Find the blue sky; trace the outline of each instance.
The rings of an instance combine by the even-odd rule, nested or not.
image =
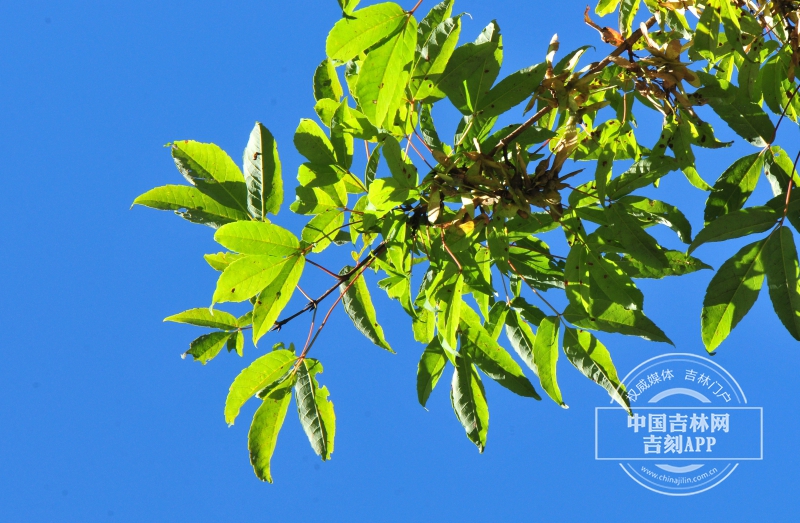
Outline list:
[[[0,4],[0,204],[5,218],[0,233],[3,315],[0,413],[0,520],[25,522],[282,520],[286,521],[555,520],[641,518],[660,522],[695,516],[707,521],[790,520],[800,507],[795,488],[799,466],[796,367],[797,345],[774,316],[766,292],[714,358],[739,381],[752,405],[764,407],[764,461],[745,463],[717,489],[689,498],[667,498],[641,489],[612,463],[594,461],[594,409],[608,404],[608,396],[561,359],[558,376],[568,409],[517,397],[492,383],[486,384],[491,420],[486,453],[479,455],[452,414],[445,378],[424,411],[416,402],[415,373],[422,346],[413,340],[405,313],[374,290],[379,315],[398,354],[393,356],[369,344],[339,310],[313,350],[326,366],[320,381],[329,387],[337,416],[336,448],[332,461],[323,464],[314,455],[295,417],[289,413],[273,461],[274,486],[260,483],[252,473],[246,446],[248,420],[256,406],[248,403],[235,427],[227,428],[221,412],[230,381],[260,351],[247,344],[244,359],[224,354],[206,366],[180,359],[197,330],[160,322],[167,315],[209,303],[216,276],[201,256],[218,250],[209,228],[191,224],[167,213],[129,207],[135,196],[155,186],[182,182],[163,144],[180,138],[218,143],[238,161],[255,119],[264,122],[276,136],[289,187],[301,160],[290,143],[299,118],[314,117],[311,74],[324,55],[324,38],[340,14],[335,1],[129,2],[14,0]],[[455,9],[468,12],[461,41],[471,41],[493,17],[503,29],[506,61],[501,76],[542,60],[551,33],[558,31],[565,51],[587,42],[603,46],[582,22],[583,2],[460,0]],[[646,311],[673,339],[679,352],[704,354],[698,325],[703,292],[713,273],[706,271],[672,280],[642,282]],[[601,335],[622,375],[646,359],[673,349],[634,338]],[[705,196],[674,172],[654,194],[683,208],[698,231]],[[698,170],[708,182],[751,146],[739,143],[731,150],[699,151]],[[700,247],[696,255],[716,267],[738,250],[735,243]],[[270,340],[300,341],[308,324],[297,322]],[[277,221],[298,233],[303,222],[285,207]],[[784,147],[795,153],[797,131],[785,123]],[[330,285],[321,272],[307,281],[313,292]],[[646,137],[658,116],[639,111]],[[761,203],[770,195],[763,178],[752,200]],[[733,139],[732,132],[720,126],[719,136]]]

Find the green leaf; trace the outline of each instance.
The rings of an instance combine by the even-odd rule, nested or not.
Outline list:
[[[664,202],[643,197],[630,195],[619,199],[618,202],[625,205],[630,214],[647,222],[655,222],[666,226],[675,231],[681,241],[688,244],[691,243],[691,225],[682,212],[676,207]]]
[[[475,43],[468,43],[457,48],[453,53],[445,69],[439,79],[437,86],[463,114],[469,115],[474,113],[481,102],[482,98],[488,94],[499,72],[502,61],[502,38],[496,22],[491,22]]]
[[[308,119],[302,119],[295,133],[293,142],[299,153],[307,158],[310,163],[321,165],[333,165],[337,163],[334,149],[325,133],[315,121]]]
[[[163,320],[172,322],[189,324],[197,326],[214,328],[224,330],[236,330],[239,326],[236,318],[227,312],[217,310],[212,312],[207,308],[194,308],[168,317]]]
[[[331,243],[336,231],[340,229],[344,223],[344,211],[337,209],[330,209],[316,216],[304,227],[301,235],[302,240],[310,244],[315,244],[313,252],[317,253],[322,251]]]
[[[258,294],[253,311],[253,340],[256,345],[260,338],[271,330],[279,315],[286,306],[291,298],[302,274],[305,262],[305,256],[296,256],[288,259],[288,263],[283,263],[276,277]]]
[[[728,43],[732,44],[734,48],[740,52],[742,56],[749,60],[742,44],[746,42],[750,39],[742,33],[742,29],[738,18],[742,16],[741,9],[738,5],[734,5],[728,0],[718,0],[714,6],[719,8],[724,30]],[[759,27],[759,35],[761,31]]]
[[[232,332],[220,332],[218,331],[203,335],[191,342],[189,350],[181,356],[191,355],[195,361],[199,361],[204,365],[216,356],[226,344],[228,340],[234,333]]]
[[[467,305],[462,304],[460,315],[460,328],[462,336],[462,350],[466,345],[469,349],[473,362],[488,376],[507,389],[521,396],[541,399],[531,383],[507,351],[492,338],[481,325],[479,316]]]
[[[415,341],[428,344],[434,339],[436,323],[434,313],[426,308],[420,308],[415,310],[416,314],[413,318],[412,327]]]
[[[410,72],[409,68],[414,56],[417,34],[416,22],[410,16],[407,23],[403,25],[399,32],[383,43],[370,51],[361,67],[354,93],[365,115],[371,123],[377,127],[389,127],[402,100]]]
[[[498,301],[491,305],[484,327],[489,335],[493,340],[498,340],[506,321],[507,316],[510,311],[508,304],[502,301]]]
[[[711,281],[706,291],[701,318],[702,338],[707,350],[713,352],[750,309],[756,300],[764,279],[764,268],[761,256],[766,240],[761,240],[744,247],[722,265]]]
[[[243,155],[244,177],[248,195],[247,204],[250,215],[259,220],[265,219],[267,213],[278,214],[283,200],[283,185],[281,173],[281,165],[277,150],[277,145],[272,133],[262,124],[257,121],[251,133]]]
[[[248,447],[250,455],[250,460],[256,475],[260,480],[272,483],[270,463],[277,441],[278,434],[283,424],[291,398],[291,388],[279,388],[263,398],[262,403],[255,413],[248,435]]]
[[[653,267],[640,261],[634,256],[628,254],[618,259],[614,258],[614,262],[618,265],[632,278],[641,278],[660,279],[667,276],[676,276],[688,274],[700,270],[713,268],[698,259],[690,256],[682,252],[673,250],[665,250],[663,253],[668,261],[668,265],[659,269]]]
[[[219,228],[214,236],[215,241],[232,251],[245,254],[272,256],[278,257],[296,254],[299,248],[299,243],[296,237],[286,229],[270,223],[247,221],[241,221],[227,224]]]
[[[510,312],[506,318],[506,334],[514,350],[531,370],[536,371],[536,367],[533,349],[536,336],[531,328],[523,319],[519,312],[515,310]]]
[[[212,254],[208,254],[204,255],[204,258],[211,267],[216,270],[221,272],[234,261],[244,256],[237,253],[223,252]]]
[[[451,385],[451,401],[455,414],[465,430],[468,438],[476,445],[481,453],[485,450],[489,416],[488,407],[483,386],[479,377],[473,368],[468,353],[460,352],[455,355],[456,366]]]
[[[460,322],[461,309],[463,308],[463,301],[461,297],[463,293],[464,283],[464,274],[460,272],[437,292],[437,303],[439,310],[437,315],[438,325],[438,335],[444,349],[453,352],[456,348],[458,329]]]
[[[720,37],[720,28],[722,21],[720,11],[707,3],[708,9],[704,9],[697,25],[692,48],[692,54],[695,54],[712,63],[717,62],[717,54],[722,45]],[[692,56],[693,61],[699,58]]]
[[[639,8],[640,0],[622,0],[620,4],[619,15],[619,26],[623,37],[627,38],[631,33],[631,28],[633,24],[633,21]]]
[[[229,353],[234,351],[241,357],[243,356],[244,342],[244,336],[241,331],[237,331],[228,339],[226,347]]]
[[[216,289],[212,299],[212,303],[244,301],[254,296],[273,282],[282,272],[286,265],[296,264],[296,257],[279,259],[272,256],[254,255],[248,255],[234,262],[226,268],[218,280]]]
[[[487,95],[481,98],[475,113],[485,118],[501,115],[526,100],[542,82],[547,68],[544,62],[513,73],[491,88]]]
[[[800,271],[796,247],[791,230],[787,227],[781,226],[777,232],[772,234],[767,241],[762,254],[769,292],[775,312],[790,334],[796,339],[800,341]]]
[[[314,375],[322,371],[322,366],[317,362],[312,363],[309,369],[309,362],[303,359],[297,367],[297,380],[295,384],[295,399],[301,424],[315,453],[321,457],[323,461],[329,459],[332,448],[332,438],[329,443],[327,427],[323,417],[323,413],[317,401],[318,387]],[[327,396],[327,390],[323,393]]]
[[[315,395],[315,400],[322,422],[326,435],[326,451],[323,460],[330,460],[334,450],[335,428],[335,415],[332,402],[328,400],[329,394],[327,386],[316,388]]]
[[[433,339],[428,345],[422,355],[418,364],[417,381],[417,387],[418,401],[424,408],[431,393],[436,386],[443,372],[448,360],[442,347],[437,338]]]
[[[604,16],[611,13],[615,11],[618,5],[620,0],[599,0],[598,4],[595,9],[596,14],[600,16]]]
[[[558,342],[560,322],[559,317],[549,316],[542,320],[537,331],[533,347],[534,371],[539,378],[543,388],[555,403],[565,408],[569,408],[563,401],[556,377],[556,366],[558,358]]]
[[[247,212],[247,191],[242,173],[227,153],[214,144],[185,140],[171,144],[171,153],[178,169],[187,181],[218,202],[225,206]]]
[[[241,408],[247,401],[258,393],[274,384],[288,373],[296,361],[296,357],[291,350],[275,350],[260,357],[254,361],[237,376],[231,385],[226,399],[224,412],[225,420],[228,425],[233,425],[235,420],[239,413]]]
[[[343,62],[350,60],[398,30],[406,23],[407,15],[400,6],[392,2],[388,2],[370,6],[353,12],[351,16],[343,18],[336,23],[328,35],[326,42],[326,53],[331,59]]]
[[[707,99],[708,103],[717,115],[728,124],[731,129],[747,141],[756,147],[763,148],[773,140],[775,128],[767,114],[761,109],[760,105],[750,102],[745,93],[741,95],[738,88],[730,83],[698,70],[696,74],[700,77],[704,87],[698,90],[697,94]]]
[[[678,165],[672,157],[644,157],[618,177],[613,179],[608,183],[606,191],[609,198],[616,200],[632,192],[637,189],[644,187],[653,183],[671,171],[677,169]]]
[[[314,73],[313,82],[314,98],[318,101],[322,99],[331,99],[338,102],[344,94],[344,92],[340,83],[335,67],[330,59],[326,57],[317,68]]]
[[[782,214],[767,206],[757,206],[731,212],[717,218],[698,233],[687,252],[689,254],[702,244],[710,242],[717,242],[756,233],[763,232],[773,227]]]
[[[382,150],[383,155],[392,174],[393,179],[397,181],[398,186],[409,189],[415,189],[418,185],[418,174],[416,168],[408,156],[404,153],[396,139],[391,136],[386,136]]]
[[[178,185],[168,185],[152,189],[141,195],[134,200],[133,205],[140,205],[160,210],[173,210],[181,217],[191,222],[204,224],[216,228],[224,224],[240,220],[249,220],[249,216],[244,210],[224,205],[195,187]]]
[[[416,198],[419,193],[415,190],[410,190],[403,184],[392,178],[380,178],[375,180],[370,184],[368,196],[370,202],[379,211],[387,211],[397,206],[402,204],[412,198]]]
[[[764,162],[764,153],[756,153],[737,160],[723,172],[715,183],[706,203],[704,218],[706,224],[723,215],[741,209],[755,188],[761,173]]]
[[[340,284],[340,290],[343,294],[343,304],[346,312],[357,329],[368,339],[379,347],[393,353],[395,352],[385,339],[382,327],[378,323],[375,310],[362,270]],[[353,270],[352,267],[346,266],[339,274],[344,275]]]
[[[356,6],[360,3],[360,0],[338,0],[339,5],[342,10],[343,15],[351,15]]]
[[[414,100],[430,103],[434,101],[445,97],[445,93],[440,90],[439,85],[443,73],[456,47],[461,31],[461,16],[443,20],[435,27],[421,47],[419,43],[417,48],[418,58],[414,65],[410,85],[411,94]],[[425,23],[425,19],[420,25],[421,31]]]
[[[648,234],[631,214],[631,210],[622,203],[608,205],[605,212],[609,217],[612,224],[612,232],[616,237],[628,250],[634,256],[643,264],[656,270],[664,269],[669,266],[669,262],[661,248],[653,237]]]
[[[589,311],[582,310],[573,304],[568,305],[563,314],[564,318],[575,326],[581,328],[641,337],[647,340],[669,343],[674,345],[664,332],[640,311],[627,309],[617,303],[600,299],[594,299]]]
[[[780,115],[785,111],[786,117],[796,122],[798,117],[797,95],[790,100],[791,90],[795,88],[794,82],[789,82],[789,70],[792,66],[792,46],[785,46],[765,62],[759,73],[758,81],[765,102],[773,113]]]
[[[625,387],[619,379],[609,352],[603,344],[588,332],[566,327],[564,336],[563,349],[569,361],[584,375],[605,389],[614,401],[618,403],[630,413],[630,404]]]
[[[643,303],[643,295],[626,273],[611,260],[604,257],[589,249],[586,261],[591,278],[590,293],[592,301],[597,297],[610,300],[630,309],[641,310]]]

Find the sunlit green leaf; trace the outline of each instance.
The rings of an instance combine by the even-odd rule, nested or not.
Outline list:
[[[249,220],[249,215],[242,209],[224,205],[195,187],[179,185],[167,185],[152,189],[141,195],[134,200],[133,205],[140,205],[160,210],[173,210],[181,217],[191,222],[204,224],[216,228],[224,224],[240,220]]]
[[[250,298],[272,283],[282,272],[286,265],[296,263],[297,257],[279,259],[272,256],[256,255],[250,255],[241,258],[227,267],[218,280],[212,303],[231,302],[243,301]]]
[[[289,372],[296,359],[294,353],[289,350],[283,349],[270,352],[256,359],[237,376],[231,385],[226,399],[224,413],[226,423],[232,426],[245,402],[262,390],[273,384]]]
[[[215,241],[232,251],[244,254],[251,254],[271,256],[284,256],[297,253],[299,246],[297,238],[289,231],[271,223],[247,221],[241,221],[224,225],[217,230],[214,236]]]
[[[305,256],[297,256],[288,259],[286,263],[281,264],[280,269],[276,277],[258,293],[253,311],[253,338],[254,344],[272,328],[279,315],[288,303],[302,274],[305,262]]]
[[[534,370],[539,378],[545,392],[560,406],[567,408],[562,398],[556,375],[556,367],[558,356],[560,318],[552,316],[548,316],[541,321],[534,341],[533,350]]]
[[[344,93],[337,74],[336,69],[330,59],[326,57],[317,68],[314,74],[313,80],[314,96],[315,100],[327,99],[331,99],[337,102],[340,100]]]
[[[211,311],[207,308],[194,308],[165,318],[164,321],[180,323],[184,323],[197,326],[214,328],[224,330],[234,330],[239,327],[237,319],[229,313],[219,310]]]
[[[349,16],[338,21],[328,35],[326,42],[326,52],[329,58],[343,62],[350,60],[400,29],[406,23],[407,15],[397,3],[388,2],[374,5],[355,11]]]
[[[272,483],[270,463],[277,441],[278,434],[283,424],[291,398],[291,388],[283,387],[272,392],[263,399],[254,416],[248,435],[248,447],[250,455],[250,460],[256,475],[260,480]]]

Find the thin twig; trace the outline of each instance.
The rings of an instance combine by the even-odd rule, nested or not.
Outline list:
[[[770,146],[774,142],[777,136],[778,129],[780,125],[788,110],[790,104],[791,104],[792,100],[800,89],[800,84],[798,84],[793,91],[789,98],[775,127],[774,133],[771,141],[770,142]]]
[[[320,269],[329,275],[335,278],[339,279],[341,277],[328,269],[317,263],[309,259],[306,259],[306,262]],[[309,300],[311,301],[310,297]]]

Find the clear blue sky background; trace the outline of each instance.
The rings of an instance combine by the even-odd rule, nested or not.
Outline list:
[[[205,367],[179,358],[198,329],[160,322],[166,315],[209,303],[216,275],[201,257],[217,250],[211,231],[168,214],[129,206],[137,195],[157,185],[182,182],[163,144],[182,138],[218,143],[238,161],[254,121],[262,120],[277,137],[289,186],[301,161],[290,142],[300,117],[314,117],[310,74],[324,56],[324,36],[339,16],[336,1],[139,1],[133,2],[13,0],[0,3],[0,207],[4,219],[0,232],[3,331],[0,367],[0,520],[12,522],[177,521],[342,521],[489,520],[542,521],[644,519],[660,522],[694,517],[708,521],[794,521],[798,508],[797,343],[787,335],[772,312],[765,292],[715,358],[739,380],[751,404],[765,407],[765,460],[745,463],[719,488],[692,498],[669,498],[646,491],[626,477],[615,463],[593,461],[594,407],[607,405],[608,395],[576,372],[563,358],[559,366],[561,389],[571,409],[520,398],[487,383],[491,420],[486,453],[479,455],[452,414],[445,378],[425,410],[417,404],[414,382],[421,346],[410,337],[410,322],[397,305],[375,291],[381,319],[398,354],[394,357],[369,344],[339,311],[314,352],[326,365],[322,380],[331,391],[338,419],[334,460],[323,464],[313,454],[295,416],[290,411],[273,460],[274,486],[257,481],[247,460],[246,433],[255,404],[248,404],[235,427],[226,428],[221,411],[228,386],[244,364],[262,352],[247,345],[244,360],[225,354]],[[559,31],[564,51],[598,39],[582,22],[583,1],[459,1],[456,8],[468,12],[461,41],[471,41],[492,18],[497,18],[505,35],[504,75],[541,60],[552,33]],[[710,270],[678,279],[644,283],[647,313],[671,336],[680,352],[704,353],[699,336],[700,305]],[[633,338],[602,335],[622,375],[642,361],[673,348]],[[661,199],[682,205],[698,230],[705,196],[674,172],[657,192]],[[749,153],[746,143],[731,150],[701,151],[698,168],[712,182],[737,154]],[[737,250],[735,244],[702,247],[697,255],[716,267]],[[286,342],[303,338],[307,324],[302,321],[270,339]],[[315,292],[328,286],[325,274],[311,274],[306,286]],[[280,219],[297,233],[303,223],[285,207]],[[783,143],[794,154],[797,134],[787,123]],[[762,180],[754,201],[767,199],[767,184]],[[639,118],[657,121],[657,116],[640,111]],[[677,246],[669,230],[662,237]]]

